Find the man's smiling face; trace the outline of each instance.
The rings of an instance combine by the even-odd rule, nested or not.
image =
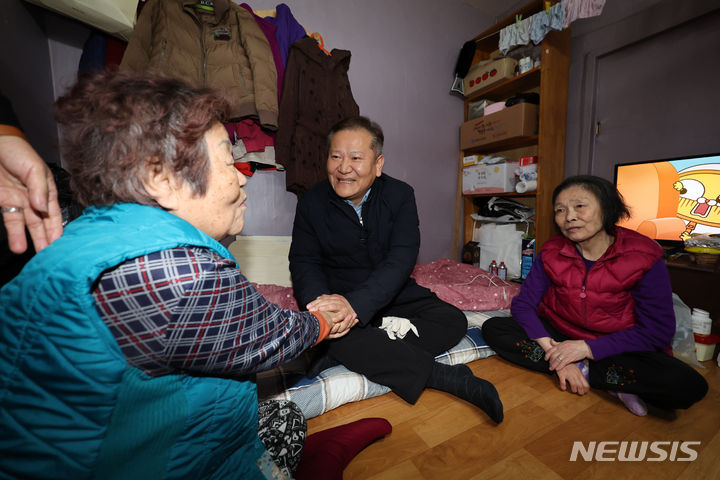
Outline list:
[[[366,192],[370,189],[376,177],[381,176],[384,163],[384,157],[381,153],[377,158],[371,146],[373,136],[366,130],[362,128],[348,130],[340,130],[332,136],[328,155],[327,168],[329,180],[336,194],[342,198],[359,205]]]

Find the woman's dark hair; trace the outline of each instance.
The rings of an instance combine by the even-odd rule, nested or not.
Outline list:
[[[209,167],[208,154],[204,138],[205,133],[228,116],[229,102],[210,89],[192,88],[181,80],[156,74],[107,71],[82,76],[66,95],[59,98],[55,105],[55,116],[62,129],[61,149],[64,163],[71,176],[71,186],[77,202],[83,206],[96,205],[108,205],[127,202],[158,206],[157,202],[146,192],[143,181],[154,171],[165,168],[174,173],[177,179],[188,184],[195,195],[204,195],[207,187]]]
[[[567,178],[554,189],[552,196],[552,204],[554,205],[557,197],[560,193],[570,187],[578,186],[592,193],[598,200],[601,207],[603,222],[603,228],[608,234],[613,235],[616,223],[622,218],[627,218],[631,215],[621,195],[612,183],[600,177],[588,175],[579,175]]]
[[[384,142],[384,135],[380,125],[366,117],[362,116],[356,116],[341,121],[333,126],[327,136],[327,150],[329,151],[330,145],[334,134],[340,131],[364,129],[371,135],[371,142],[370,147],[373,151],[375,158],[379,157],[382,153]]]

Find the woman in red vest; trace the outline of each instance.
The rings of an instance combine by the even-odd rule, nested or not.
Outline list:
[[[557,375],[562,390],[584,395],[591,387],[604,390],[619,398],[632,413],[641,416],[648,414],[646,403],[665,409],[687,408],[704,397],[708,389],[706,380],[692,368],[670,354],[675,325],[671,286],[661,247],[648,237],[616,225],[619,219],[630,215],[613,183],[595,176],[575,176],[565,180],[553,192],[555,221],[561,234],[550,239],[543,246],[511,307],[512,318],[492,318],[483,325],[484,339],[502,357],[526,368]]]

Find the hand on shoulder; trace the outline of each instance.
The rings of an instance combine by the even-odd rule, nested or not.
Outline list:
[[[50,169],[25,139],[14,135],[0,135],[0,204],[4,223],[7,231],[10,250],[16,253],[23,253],[27,248],[25,229],[26,225],[30,234],[36,251],[40,251],[62,235],[62,216],[58,200],[57,189]]]

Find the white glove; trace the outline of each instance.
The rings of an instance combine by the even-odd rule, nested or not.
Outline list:
[[[384,329],[391,340],[395,340],[396,338],[403,339],[410,330],[419,338],[419,334],[416,327],[407,319],[399,317],[388,316],[390,317],[383,317],[382,323],[379,328]]]

